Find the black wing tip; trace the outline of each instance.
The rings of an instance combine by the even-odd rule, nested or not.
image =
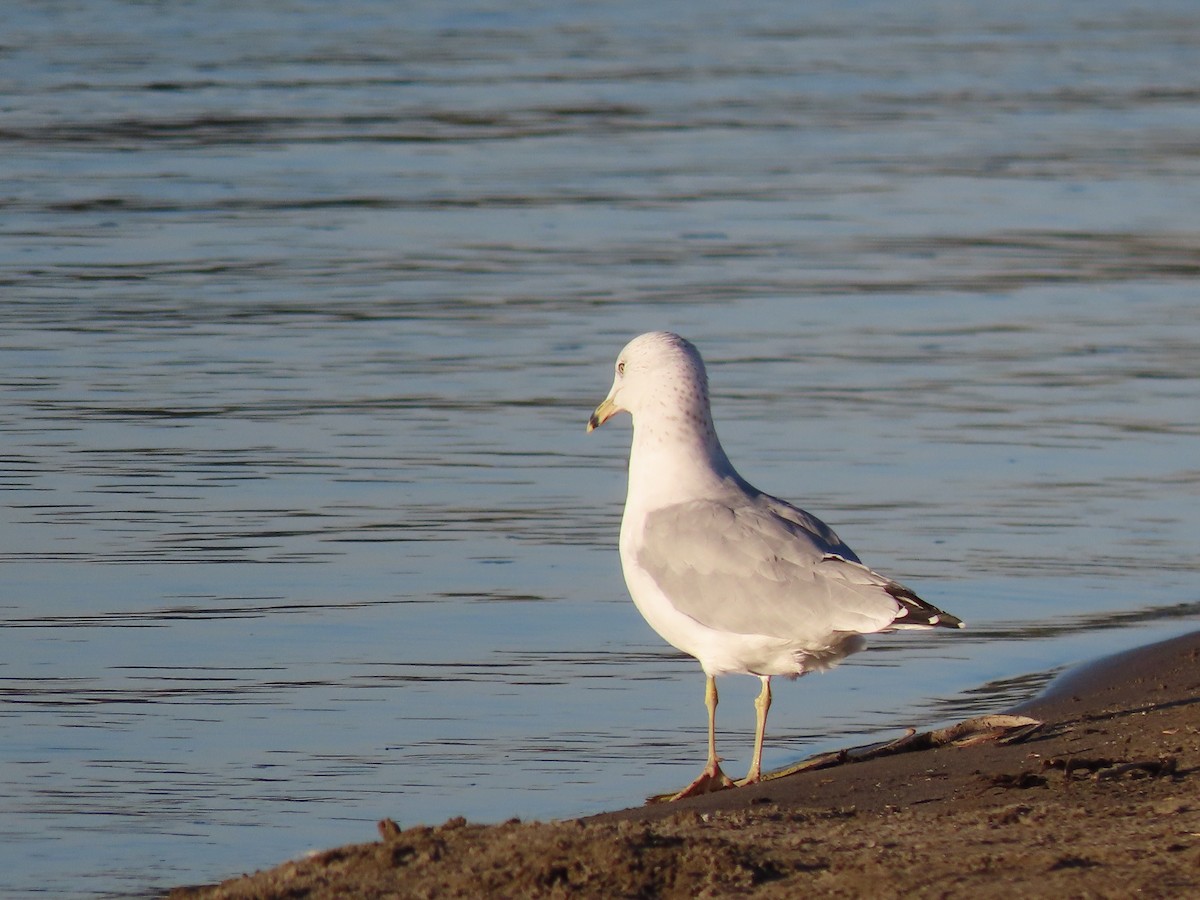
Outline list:
[[[929,625],[936,627],[943,627],[959,629],[966,629],[966,623],[959,618],[943,612],[940,612],[930,618]]]
[[[941,627],[962,629],[966,627],[964,622],[957,617],[937,608],[923,600],[911,590],[896,582],[889,582],[884,589],[898,601],[901,607],[897,619],[904,619],[907,626]]]

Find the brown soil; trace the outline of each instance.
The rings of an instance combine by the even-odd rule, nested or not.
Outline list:
[[[1199,632],[1104,661],[1075,675],[1052,694],[1019,709],[1047,725],[1024,743],[949,747],[872,759],[670,804],[642,807],[571,822],[474,825],[459,820],[401,831],[386,822],[381,841],[340,848],[215,886],[175,889],[170,898],[415,898],[472,897],[569,898],[832,897],[1110,898],[1200,896],[1200,638]]]

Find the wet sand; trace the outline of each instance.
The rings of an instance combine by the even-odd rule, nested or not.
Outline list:
[[[1200,631],[1100,661],[1061,679],[1048,694],[1013,711],[1045,722],[1037,732],[1018,743],[989,742],[896,754],[788,776],[761,784],[674,803],[645,806],[567,822],[475,825],[459,820],[401,830],[385,822],[378,841],[339,848],[217,885],[175,889],[170,898],[499,897],[875,897],[1200,897]]]

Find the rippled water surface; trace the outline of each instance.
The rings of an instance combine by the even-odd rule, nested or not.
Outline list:
[[[766,762],[773,767],[821,750],[1022,700],[1071,663],[1194,627],[1200,607],[1195,536],[1199,532],[1200,14],[1193,4],[871,3],[239,3],[27,2],[9,3],[0,48],[0,642],[0,892],[7,896],[132,894],[240,873],[318,848],[373,837],[374,823],[571,816],[629,804],[690,779],[703,756],[702,676],[645,626],[625,596],[616,550],[629,426],[619,421],[588,437],[582,425],[608,387],[614,354],[636,332],[665,326],[689,335],[707,356],[724,444],[747,478],[826,517],[866,560],[969,622],[967,633],[883,636],[837,671],[777,690]],[[730,676],[722,685],[721,747],[733,771],[748,763],[756,681]]]

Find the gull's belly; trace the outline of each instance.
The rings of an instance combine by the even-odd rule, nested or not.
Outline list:
[[[843,658],[866,645],[862,636],[856,633],[832,632],[820,637],[811,634],[803,640],[775,635],[733,632],[712,627],[680,611],[655,580],[638,562],[644,517],[628,510],[623,518],[619,545],[623,571],[628,590],[635,605],[651,627],[671,645],[697,659],[706,673],[713,675],[728,673],[798,676],[810,671],[828,669],[839,663]]]
[[[798,676],[813,670],[822,670],[834,666],[845,656],[861,648],[864,640],[857,634],[831,634],[827,642],[811,645],[769,635],[736,633],[712,628],[679,611],[648,574],[622,549],[622,563],[627,587],[635,605],[651,627],[671,645],[697,659],[706,673],[713,675],[731,673]]]

